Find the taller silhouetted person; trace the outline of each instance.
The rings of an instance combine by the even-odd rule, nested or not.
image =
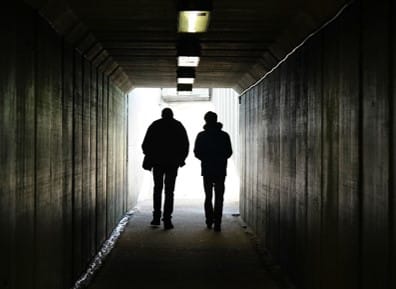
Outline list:
[[[142,146],[143,152],[147,161],[151,164],[154,180],[153,199],[153,218],[151,225],[156,226],[160,225],[161,215],[162,191],[165,183],[165,198],[163,214],[162,218],[165,229],[172,229],[173,225],[171,221],[173,211],[175,182],[177,176],[178,168],[184,166],[189,149],[189,143],[186,131],[182,123],[174,119],[172,110],[169,108],[162,109],[162,118],[155,121],[150,125],[146,133]]]
[[[195,142],[194,153],[197,158],[201,161],[202,174],[203,178],[205,195],[206,195],[204,204],[206,221],[207,228],[211,229],[214,223],[214,231],[221,232],[221,224],[223,207],[223,203],[225,187],[224,183],[225,181],[227,165],[227,160],[232,154],[232,150],[230,138],[228,134],[222,130],[222,124],[217,121],[217,114],[210,111],[205,114],[204,118],[206,123],[204,127],[204,131],[200,132],[197,137]],[[213,194],[213,190],[214,189],[215,197],[214,208],[212,202]]]

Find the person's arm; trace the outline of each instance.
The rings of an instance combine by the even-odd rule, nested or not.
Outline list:
[[[225,151],[225,155],[227,159],[230,158],[233,152],[232,149],[231,141],[229,136],[227,132],[226,135],[226,140]]]
[[[183,125],[181,125],[182,142],[182,149],[183,155],[182,153],[182,158],[183,164],[189,153],[189,141],[187,133]]]
[[[194,148],[194,154],[197,159],[202,160],[203,156],[202,155],[202,137],[201,133],[199,133],[196,138]]]
[[[147,155],[151,154],[152,150],[152,146],[153,130],[153,125],[150,125],[147,130],[142,144],[142,149],[144,154]]]

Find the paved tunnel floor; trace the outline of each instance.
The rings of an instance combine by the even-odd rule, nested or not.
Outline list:
[[[91,289],[118,289],[131,288],[148,289],[187,288],[192,289],[233,288],[256,289],[265,288],[272,289],[279,288],[271,279],[261,264],[251,241],[242,226],[238,218],[231,215],[237,211],[236,202],[227,203],[224,210],[224,219],[221,233],[206,229],[201,201],[197,199],[193,200],[183,199],[176,200],[173,222],[176,228],[166,231],[161,227],[154,229],[149,226],[151,219],[151,200],[147,199],[140,203],[137,213],[133,216],[115,247],[94,279],[89,287]]]

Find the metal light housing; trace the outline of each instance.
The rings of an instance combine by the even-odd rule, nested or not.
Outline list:
[[[178,32],[181,33],[203,33],[207,31],[209,24],[210,15],[210,11],[179,11],[178,24]]]
[[[193,88],[192,84],[177,84],[177,90],[178,92],[182,91],[187,92],[192,92],[192,88]]]
[[[210,15],[213,8],[213,0],[178,0],[177,4],[178,14],[178,33],[202,33],[207,31],[209,25]]]
[[[177,43],[177,47],[178,67],[198,67],[200,59],[201,49],[200,43],[198,38],[192,35],[188,35],[184,34],[179,36]]]
[[[177,83],[180,84],[193,84],[195,80],[195,69],[192,67],[179,67],[177,70]]]

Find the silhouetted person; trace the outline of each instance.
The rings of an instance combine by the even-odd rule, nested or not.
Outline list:
[[[142,146],[143,152],[150,162],[153,169],[154,186],[153,193],[153,219],[150,225],[160,225],[161,215],[161,200],[163,187],[165,183],[165,198],[163,215],[164,229],[172,229],[173,225],[171,221],[173,208],[174,191],[178,168],[184,166],[189,149],[189,143],[186,131],[182,123],[174,119],[172,110],[169,108],[162,109],[162,118],[155,121],[150,125],[146,133]]]
[[[225,188],[224,182],[225,182],[227,164],[227,160],[232,154],[232,150],[230,138],[228,134],[222,130],[222,124],[218,122],[216,113],[209,111],[204,116],[206,123],[204,127],[204,131],[200,132],[197,137],[195,142],[194,153],[197,158],[201,161],[202,172],[205,194],[205,215],[207,228],[211,229],[214,223],[214,231],[221,232],[221,225],[223,205],[223,200]],[[213,188],[215,196],[214,207],[212,202],[213,194]]]

